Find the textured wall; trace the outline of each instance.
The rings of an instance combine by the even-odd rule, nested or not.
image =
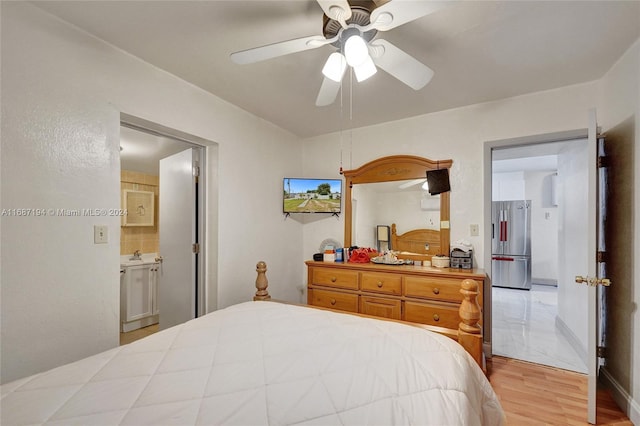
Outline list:
[[[295,136],[208,93],[76,29],[26,2],[1,2],[2,78],[2,125],[1,208],[91,209],[120,207],[119,127],[121,111],[211,141],[213,160],[205,171],[208,184],[206,281],[209,310],[250,299],[255,291],[255,265],[258,260],[268,261],[271,289],[276,298],[299,301],[298,284],[303,273],[303,258],[299,249],[303,235],[299,223],[281,219],[282,176],[301,175],[299,140]],[[3,382],[54,367],[118,345],[120,217],[2,217],[1,378]],[[93,225],[109,226],[109,244],[93,245]]]

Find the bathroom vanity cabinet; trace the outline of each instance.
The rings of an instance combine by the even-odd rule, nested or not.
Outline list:
[[[157,299],[157,275],[159,268],[159,263],[145,263],[143,264],[121,266],[121,289],[120,293],[121,297],[121,307],[120,312],[121,332],[126,332],[158,323],[159,313]]]

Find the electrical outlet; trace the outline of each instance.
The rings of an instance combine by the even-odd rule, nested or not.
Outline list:
[[[108,243],[108,226],[104,225],[94,225],[94,244],[104,244]]]
[[[477,224],[471,224],[470,227],[470,236],[479,236],[479,225]]]

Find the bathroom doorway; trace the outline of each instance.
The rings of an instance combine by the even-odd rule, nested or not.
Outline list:
[[[153,220],[145,222],[146,226],[122,226],[120,242],[121,265],[120,272],[121,305],[120,317],[121,345],[157,332],[162,319],[162,312],[169,313],[175,322],[175,312],[186,311],[179,314],[182,322],[205,313],[204,262],[197,258],[203,255],[205,180],[196,174],[204,164],[206,155],[204,147],[181,138],[123,121],[120,131],[121,190],[124,198],[125,194],[149,194],[153,199],[153,210],[146,206],[133,206],[136,214],[153,212]],[[185,209],[194,225],[184,237],[198,247],[197,252],[188,247],[190,256],[194,257],[193,262],[177,264],[173,262],[176,256],[170,255],[166,263],[161,248],[162,233],[175,237],[176,233],[166,222],[162,225],[162,209],[171,204],[170,199],[160,204],[160,194],[165,199],[170,192],[162,191],[163,178],[166,185],[173,180],[166,173],[162,176],[160,162],[186,151],[194,152],[193,177],[193,191],[197,195],[193,206],[186,206],[181,203],[175,203],[175,210]],[[172,297],[162,297],[160,293],[163,283],[170,277],[176,287],[186,287],[184,292],[192,295],[187,307],[182,302],[174,301]],[[132,207],[128,205],[126,215],[131,211]],[[168,246],[165,239],[164,248]]]

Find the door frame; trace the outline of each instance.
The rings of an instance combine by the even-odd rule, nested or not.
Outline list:
[[[218,143],[178,130],[128,114],[120,112],[120,125],[143,132],[184,142],[200,149],[199,164],[200,169],[198,187],[198,241],[200,245],[197,266],[196,301],[197,299],[196,315],[200,316],[217,309],[218,289],[217,279],[218,229],[217,223],[218,211],[217,199],[218,189],[217,169],[218,159]]]
[[[579,129],[505,139],[488,141],[484,142],[483,151],[483,176],[484,180],[483,195],[483,227],[485,231],[483,237],[485,270],[489,279],[485,281],[483,291],[483,322],[484,326],[483,335],[483,352],[488,359],[492,356],[492,316],[491,251],[491,235],[489,231],[491,227],[492,193],[492,150],[502,148],[512,148],[547,143],[560,142],[588,138],[588,128]]]

